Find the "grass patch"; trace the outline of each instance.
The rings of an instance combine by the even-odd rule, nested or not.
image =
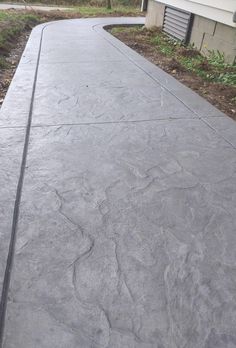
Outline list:
[[[78,7],[74,7],[68,10],[68,12],[79,13],[81,16],[86,17],[95,17],[106,15],[119,15],[123,16],[128,15],[134,16],[141,15],[140,9],[133,7],[118,6],[111,9],[107,9],[106,7],[100,7],[84,6],[80,6]]]
[[[4,58],[12,47],[16,39],[23,31],[32,27],[40,22],[40,18],[35,15],[31,14],[24,14],[22,13],[18,14],[14,12],[12,13],[10,12],[0,11],[0,55],[1,61],[0,65],[1,67],[5,66],[4,61],[3,63]]]

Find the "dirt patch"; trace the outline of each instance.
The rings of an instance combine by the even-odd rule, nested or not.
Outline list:
[[[4,53],[7,55],[5,59],[7,63],[6,67],[0,69],[0,106],[3,102],[9,86],[13,77],[18,64],[25,47],[27,41],[29,37],[31,30],[32,29],[28,28],[17,38],[17,42],[12,41],[7,51],[5,49]]]
[[[195,67],[198,73],[203,71],[205,76],[216,70],[215,67],[196,50],[191,48],[187,48],[183,46],[174,48],[172,54],[170,45],[166,46],[153,44],[153,40],[157,38],[158,31],[149,31],[145,29],[132,30],[123,28],[125,29],[119,28],[109,29],[112,34],[133,49],[153,63],[171,75],[206,99],[212,104],[232,118],[236,121],[236,86],[219,83],[213,81],[209,81],[190,70],[174,57],[179,54],[184,59],[195,59],[197,63]],[[235,71],[235,67],[225,66],[221,68],[226,72],[230,72]],[[198,57],[200,58],[198,63]]]

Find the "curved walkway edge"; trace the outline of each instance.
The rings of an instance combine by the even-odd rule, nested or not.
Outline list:
[[[104,26],[114,24],[144,24],[144,18],[95,18],[54,22],[36,27],[32,32],[0,112],[0,151],[1,155],[0,186],[0,346],[6,348],[54,347],[59,348],[119,347],[166,348],[188,347],[197,348],[236,346],[235,244],[236,238],[236,123],[192,91],[152,64],[104,30]]]

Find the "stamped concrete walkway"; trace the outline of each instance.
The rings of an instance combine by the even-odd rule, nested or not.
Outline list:
[[[201,98],[104,31],[102,25],[114,23],[142,23],[143,19],[123,19],[84,19],[52,23],[38,27],[33,31],[1,111],[0,124],[1,160],[0,179],[0,274],[2,293],[0,325],[3,348],[232,348],[236,346],[236,124]]]

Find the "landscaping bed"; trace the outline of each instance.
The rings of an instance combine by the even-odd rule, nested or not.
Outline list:
[[[209,57],[202,56],[198,50],[191,46],[185,47],[179,42],[174,40],[166,35],[159,28],[148,30],[140,26],[126,27],[128,26],[116,26],[108,29],[112,34],[130,47],[161,68],[192,89],[226,114],[236,120],[236,65],[225,64],[224,56],[218,52],[209,52]]]

